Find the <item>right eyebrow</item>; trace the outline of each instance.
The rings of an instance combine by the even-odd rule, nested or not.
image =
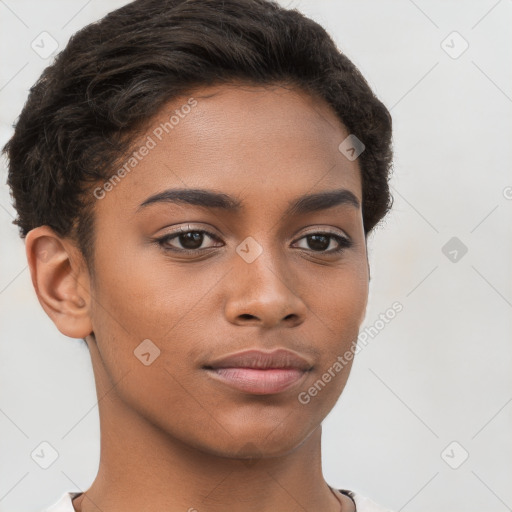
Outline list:
[[[162,202],[182,203],[209,208],[220,208],[226,210],[237,212],[242,208],[241,202],[226,194],[204,189],[170,189],[149,197],[139,206],[138,210],[151,204]]]

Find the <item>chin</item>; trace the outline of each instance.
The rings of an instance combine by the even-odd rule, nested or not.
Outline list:
[[[213,456],[228,459],[237,459],[251,463],[255,463],[260,459],[268,459],[285,456],[292,452],[300,445],[303,440],[293,442],[289,439],[284,442],[278,442],[261,444],[256,440],[246,440],[248,439],[235,442],[227,443],[221,446],[219,444],[206,446],[202,447],[201,451],[203,451]]]
[[[314,428],[305,431],[289,424],[283,423],[281,428],[275,425],[270,429],[264,428],[261,422],[250,426],[247,422],[234,431],[231,427],[223,436],[216,435],[211,439],[202,439],[196,448],[211,455],[224,458],[248,460],[252,459],[282,457],[291,453],[301,445],[311,434]],[[237,432],[231,435],[227,432]]]

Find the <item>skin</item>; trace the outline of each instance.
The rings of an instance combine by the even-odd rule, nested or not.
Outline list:
[[[362,203],[359,161],[348,161],[337,146],[350,134],[327,104],[297,89],[225,85],[198,89],[167,104],[150,123],[140,142],[192,96],[199,102],[120,183],[94,204],[95,226],[94,272],[90,273],[73,240],[57,236],[47,225],[36,228],[27,235],[26,246],[33,283],[41,304],[61,332],[73,338],[85,338],[90,351],[99,403],[101,451],[98,475],[87,491],[72,502],[77,512],[104,511],[275,512],[355,510],[351,499],[338,493],[336,498],[323,478],[321,466],[321,422],[338,400],[350,372],[350,362],[307,404],[300,404],[297,394],[311,387],[356,340],[367,306],[369,271],[361,208],[346,204],[299,215],[284,215],[289,202],[303,195],[346,188]],[[209,377],[202,367],[212,360],[250,347],[268,350],[281,347],[296,351],[314,365],[299,385],[274,395],[245,394]],[[242,202],[243,210],[237,213],[185,204],[158,202],[139,207],[149,197],[170,188],[199,188],[222,192]],[[192,256],[170,250],[194,246],[177,237],[162,245],[154,240],[190,224],[190,231],[209,230],[217,239],[205,235],[195,246],[200,248]],[[334,238],[326,238],[325,249],[317,250],[306,235],[327,232],[350,238],[352,246],[337,254],[328,252],[339,246]],[[161,354],[147,367],[133,353],[146,338],[159,348]],[[235,249],[250,235],[262,247],[262,253],[250,264]]]

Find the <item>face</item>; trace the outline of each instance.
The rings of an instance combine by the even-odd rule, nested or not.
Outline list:
[[[166,105],[152,121],[135,146],[138,154],[108,183],[96,188],[94,275],[90,277],[91,308],[89,313],[94,335],[86,340],[97,345],[102,365],[126,406],[176,439],[203,452],[225,456],[250,456],[255,449],[262,455],[275,456],[292,451],[316,429],[338,399],[350,371],[351,361],[346,359],[341,370],[335,365],[356,339],[365,311],[368,292],[368,267],[361,207],[361,179],[357,160],[349,161],[337,147],[350,134],[327,105],[299,90],[225,85],[199,89]],[[256,353],[228,364],[219,360],[250,349],[271,354],[278,349],[290,351],[296,358],[282,352],[268,359]]]

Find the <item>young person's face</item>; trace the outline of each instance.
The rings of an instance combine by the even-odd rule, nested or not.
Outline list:
[[[289,452],[315,430],[334,405],[346,383],[350,362],[305,403],[299,399],[355,342],[366,308],[369,277],[361,208],[347,201],[325,209],[285,213],[290,204],[305,195],[344,190],[362,202],[359,162],[347,159],[337,147],[350,134],[327,105],[302,92],[273,88],[219,86],[201,89],[168,104],[153,121],[135,149],[145,144],[150,148],[122,179],[95,203],[94,275],[90,279],[89,315],[94,335],[87,338],[89,344],[96,342],[104,369],[121,400],[139,416],[157,426],[176,439],[201,451],[226,456],[277,455]],[[303,357],[312,368],[308,371],[274,371],[275,378],[285,380],[281,387],[264,384],[263,370],[241,373],[243,382],[225,381],[206,367],[227,355],[249,349],[269,351],[284,347]],[[198,189],[217,193],[240,203],[239,211],[177,202],[153,196],[175,189]],[[326,233],[350,239],[352,245],[337,253],[333,251],[342,246],[335,237],[321,237]],[[161,127],[178,108],[179,122],[174,118],[168,133]],[[144,365],[135,353],[149,352],[149,365]],[[194,107],[182,108],[191,96],[198,102]],[[188,236],[170,238],[180,230],[189,231]],[[155,360],[152,344],[161,352]]]

